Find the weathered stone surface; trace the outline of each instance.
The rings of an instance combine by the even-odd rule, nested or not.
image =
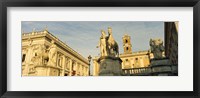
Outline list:
[[[159,73],[166,72],[171,72],[171,67],[169,66],[160,66],[156,67],[152,67],[152,71],[153,73],[158,72],[158,73],[161,72]]]
[[[172,72],[174,73],[178,73],[178,66],[177,65],[173,65],[172,68]]]
[[[152,74],[154,75],[163,76],[167,76],[172,75],[176,73],[177,73],[177,68],[176,64],[175,66],[170,63],[169,59],[165,59],[167,58],[163,59],[155,59],[151,60],[151,64]]]
[[[162,53],[163,51],[164,53],[164,49],[163,42],[161,39],[150,39],[150,40],[149,44],[150,42],[151,51],[153,54],[155,59],[159,59],[163,58]]]
[[[159,59],[155,60],[151,60],[151,64],[149,65],[154,66],[158,66],[167,65],[171,65],[169,61],[169,59]]]
[[[102,57],[98,59],[98,61],[100,65],[99,76],[121,76],[122,75],[122,71],[121,64],[122,60],[118,57],[113,57],[105,56],[107,57]]]
[[[169,76],[169,74],[167,73],[162,73],[158,74],[158,76]]]

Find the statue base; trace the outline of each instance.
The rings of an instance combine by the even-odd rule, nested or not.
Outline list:
[[[178,74],[178,66],[176,65],[171,64],[169,60],[170,59],[164,58],[160,59],[155,59],[151,60],[151,65],[150,63],[151,69],[151,74],[154,76],[177,76]]]
[[[99,71],[99,76],[121,76],[122,74],[122,65],[121,67],[122,60],[118,57],[104,56],[102,57],[101,57],[96,61],[98,62],[100,66]]]
[[[157,66],[166,65],[171,65],[169,61],[170,60],[166,58],[163,58],[159,59],[153,59],[151,60],[151,64],[149,65],[153,66]]]

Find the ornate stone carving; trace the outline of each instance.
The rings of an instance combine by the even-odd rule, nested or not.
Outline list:
[[[162,54],[164,51],[163,41],[160,39],[150,39],[150,44],[151,52],[153,53],[154,57],[154,59],[162,59],[163,58]]]
[[[33,51],[34,55],[31,59],[31,63],[33,63],[35,65],[41,65],[39,66],[43,65],[43,60],[47,58],[46,55],[45,50],[45,46],[40,44],[35,45],[33,47]]]
[[[56,66],[57,56],[57,49],[55,44],[54,41],[51,41],[51,45],[52,44],[49,48],[48,50],[49,50],[48,56],[49,58],[48,65]]]

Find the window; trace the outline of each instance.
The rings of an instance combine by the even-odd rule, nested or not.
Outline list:
[[[126,43],[128,43],[128,40],[125,40]]]
[[[127,46],[126,50],[130,49],[128,48]]]
[[[68,76],[67,72],[66,74],[65,72],[64,76]]]
[[[135,60],[138,60],[138,58],[135,58]]]
[[[22,58],[22,62],[26,61],[25,60],[26,54],[23,54]]]

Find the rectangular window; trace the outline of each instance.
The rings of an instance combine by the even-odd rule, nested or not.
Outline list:
[[[23,54],[22,58],[22,62],[26,61],[25,60],[26,54]]]

